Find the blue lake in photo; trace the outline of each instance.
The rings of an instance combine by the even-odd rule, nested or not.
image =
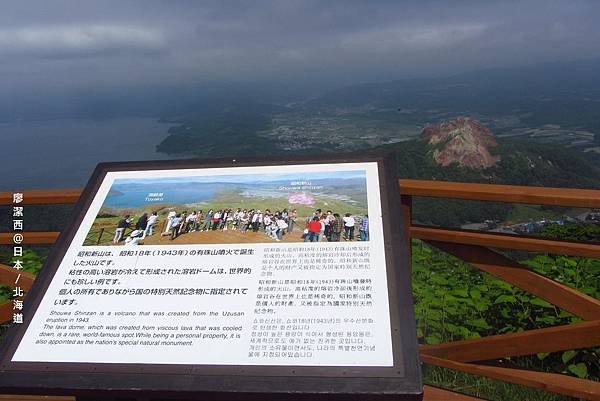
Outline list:
[[[158,186],[156,184],[134,185],[129,189],[127,184],[118,184],[113,186],[106,199],[104,205],[109,207],[122,208],[134,208],[146,205],[170,203],[183,204],[202,202],[210,200],[219,189],[224,189],[224,185],[218,185],[202,183],[197,183],[191,184],[188,183],[184,184],[165,184]],[[161,196],[151,194],[163,194]]]
[[[161,204],[175,204],[179,205],[206,202],[223,192],[234,192],[242,196],[264,198],[287,196],[291,193],[300,192],[309,192],[347,201],[353,201],[338,192],[357,191],[366,197],[366,179],[364,171],[332,171],[330,172],[319,172],[283,174],[257,174],[221,176],[197,176],[177,178],[171,177],[139,179],[116,179],[111,188],[104,202],[103,206],[122,209]]]

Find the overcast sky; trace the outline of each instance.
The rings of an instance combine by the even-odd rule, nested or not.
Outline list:
[[[467,70],[565,60],[600,57],[600,1],[549,1],[424,1],[250,1],[105,1],[12,0],[1,2],[0,23],[0,87],[4,90],[36,91],[49,89],[128,85],[163,85],[220,80],[317,82],[324,81],[346,83],[389,80],[415,76],[446,75]]]

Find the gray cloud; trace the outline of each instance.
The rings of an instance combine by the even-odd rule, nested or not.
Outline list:
[[[463,0],[443,1],[261,1],[257,2],[133,1],[99,1],[95,2],[31,0],[4,5],[0,19],[0,83],[7,91],[46,87],[61,89],[127,85],[165,85],[218,80],[259,80],[349,83],[429,75],[445,75],[467,70],[594,57],[600,57],[600,26],[595,22],[600,16],[600,3],[592,0],[552,1],[544,0],[487,2]]]
[[[464,24],[437,25],[410,27],[402,25],[386,27],[382,29],[376,29],[348,34],[342,40],[342,46],[352,51],[379,52],[427,51],[456,46],[468,40],[482,35],[488,27],[483,23],[462,23]]]
[[[0,30],[0,55],[23,56],[35,56],[44,58],[107,55],[118,53],[153,53],[164,49],[166,45],[162,32],[134,26],[104,25],[85,25],[46,26]]]

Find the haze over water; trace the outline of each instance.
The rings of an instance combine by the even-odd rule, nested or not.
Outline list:
[[[0,190],[83,187],[98,163],[111,161],[166,159],[170,156],[156,152],[156,145],[166,137],[170,124],[158,123],[156,118],[134,117],[127,118],[87,119],[71,119],[36,121],[26,121],[10,123],[0,123],[0,132],[2,132],[2,145],[0,149],[0,168],[2,175],[0,182]]]

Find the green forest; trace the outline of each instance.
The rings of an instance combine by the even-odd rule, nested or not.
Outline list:
[[[495,165],[486,169],[474,169],[453,164],[443,167],[437,164],[431,155],[431,148],[425,141],[419,140],[408,141],[379,148],[394,151],[397,155],[398,175],[402,178],[448,181],[535,186],[573,188],[584,188],[595,189],[600,188],[600,166],[587,160],[578,153],[562,146],[551,144],[539,144],[516,140],[500,139],[497,147],[489,149],[495,154],[501,156],[501,160]],[[426,198],[416,198],[413,204],[413,219],[420,224],[430,224],[450,227],[475,222],[482,222],[488,220],[504,221],[519,210],[517,205],[494,202],[484,202]],[[552,211],[552,207],[542,207],[543,210]],[[554,212],[560,212],[561,208],[554,208]],[[589,174],[580,174],[583,170]]]
[[[478,271],[469,265],[420,241],[414,241],[412,249],[413,266],[413,290],[419,343],[429,344],[483,337],[495,334],[511,333],[572,323],[581,321],[579,318],[486,273]],[[424,379],[426,383],[457,390],[492,400],[566,400],[570,398],[430,366],[425,366]],[[556,255],[532,254],[518,259],[520,263],[545,276],[567,285],[595,298],[600,299],[600,260],[587,258]],[[581,378],[600,380],[600,347],[509,358],[497,362],[503,366],[566,374]],[[552,225],[544,229],[543,235],[556,239],[600,241],[600,227],[591,224],[571,227]]]

